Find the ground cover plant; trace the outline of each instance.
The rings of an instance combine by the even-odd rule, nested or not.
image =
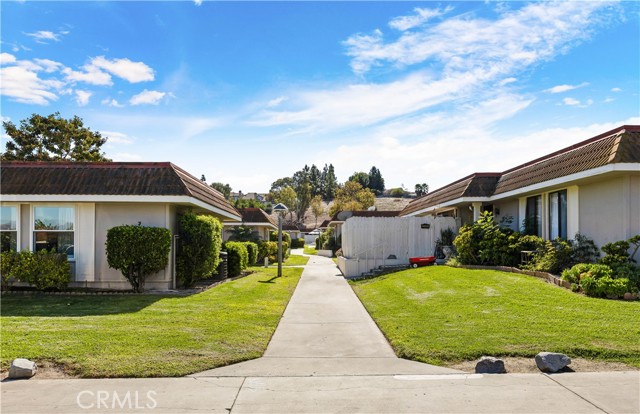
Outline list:
[[[307,264],[310,257],[306,257],[301,255],[291,255],[284,261],[283,266],[303,266]]]
[[[255,268],[255,273],[241,279],[225,283],[198,294],[186,296],[134,295],[113,296],[17,295],[4,295],[1,304],[1,321],[2,370],[7,369],[14,358],[20,357],[62,365],[68,373],[88,377],[142,377],[179,376],[262,356],[303,270],[299,268],[283,269],[283,277],[275,278],[276,270]]]
[[[352,282],[352,287],[400,357],[441,365],[479,358],[484,355],[531,357],[542,351],[561,352],[573,357],[623,362],[640,368],[640,301],[610,301],[578,295],[530,276],[489,270],[471,270],[440,266],[413,269],[374,279]]]

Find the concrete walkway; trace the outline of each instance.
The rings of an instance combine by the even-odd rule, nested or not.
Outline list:
[[[212,370],[182,378],[90,380],[33,380],[2,383],[2,413],[74,413],[107,412],[192,413],[197,412],[230,413],[323,413],[338,412],[397,413],[401,412],[424,413],[640,413],[640,372],[589,373],[476,375],[396,358],[388,343],[330,259],[312,256],[263,358]]]

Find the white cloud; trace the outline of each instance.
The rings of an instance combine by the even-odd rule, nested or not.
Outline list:
[[[439,17],[453,10],[453,7],[449,6],[443,10],[438,8],[434,9],[414,8],[415,15],[406,16],[400,16],[393,19],[388,23],[390,27],[401,31],[405,31],[419,26],[436,17]]]
[[[92,92],[83,90],[75,90],[76,99],[76,103],[80,106],[86,106],[89,102],[90,97],[92,96]]]
[[[200,6],[203,2],[203,0],[193,0],[193,1],[196,6]]]
[[[165,92],[154,91],[150,91],[146,89],[142,92],[134,96],[129,100],[130,104],[135,106],[137,105],[148,104],[155,105],[159,104],[166,94]]]
[[[591,26],[599,18],[597,11],[610,6],[602,2],[546,2],[529,4],[515,11],[507,11],[500,14],[498,20],[492,20],[464,15],[457,16],[415,31],[403,32],[396,41],[385,43],[381,31],[374,31],[372,35],[355,35],[346,40],[347,55],[352,57],[351,66],[355,73],[364,74],[373,67],[386,63],[405,66],[432,60],[440,62],[445,72],[481,68],[499,73],[503,73],[553,58],[565,48],[589,36]]]
[[[589,83],[588,82],[584,82],[578,85],[572,85],[564,84],[555,86],[544,91],[545,92],[554,94],[561,93],[572,90],[584,87],[585,86],[589,85]]]
[[[576,106],[580,105],[581,102],[580,101],[570,97],[567,97],[563,99],[563,104],[569,106]]]
[[[92,65],[85,65],[82,67],[83,71],[76,71],[69,68],[65,68],[61,71],[66,75],[66,80],[69,82],[82,82],[94,85],[109,86],[113,84],[111,77],[109,74],[102,71],[98,68]]]
[[[273,99],[267,102],[267,107],[273,108],[278,106],[289,98],[285,97],[287,96],[280,96],[278,97]]]
[[[92,59],[90,65],[104,70],[131,83],[135,83],[154,80],[154,70],[142,62],[134,62],[126,58],[109,60],[103,56],[99,56]]]
[[[55,33],[50,31],[46,31],[40,30],[42,31],[38,31],[31,33],[24,33],[28,36],[32,37],[37,43],[46,44],[52,41],[57,42],[61,41],[61,35],[65,35],[69,33],[67,32]]]
[[[119,103],[116,99],[112,99],[106,98],[101,101],[102,104],[105,105],[113,107],[117,107],[119,108],[124,107],[124,105]]]
[[[37,58],[32,61],[41,68],[41,70],[45,71],[47,73],[52,73],[60,70],[64,68],[64,67],[65,66],[58,62],[52,60],[46,59],[39,59]]]
[[[16,61],[16,57],[8,53],[3,52],[1,53],[0,54],[0,65],[4,65],[6,64],[15,63]]]
[[[17,102],[29,104],[46,105],[51,101],[59,99],[58,97],[52,90],[61,88],[63,84],[56,80],[49,80],[41,79],[36,72],[20,66],[4,66],[0,68],[0,77],[2,81],[0,84],[0,94],[8,97]]]
[[[608,97],[606,98],[601,102],[606,103],[610,103],[615,101],[615,99],[611,97]]]
[[[593,104],[593,100],[591,99],[587,99],[587,100],[583,102],[574,98],[568,97],[567,97],[563,99],[562,103],[565,105],[570,106],[574,106],[584,108],[589,106]]]
[[[134,139],[123,133],[110,131],[101,131],[102,136],[107,138],[107,144],[117,144],[128,145],[133,143]]]
[[[621,88],[615,87],[611,89],[611,92],[621,92],[622,90]]]

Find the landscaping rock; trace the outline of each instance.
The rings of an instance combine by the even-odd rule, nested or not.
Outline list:
[[[483,356],[476,365],[475,370],[476,373],[487,374],[497,374],[506,373],[506,371],[503,360],[493,357],[487,356]]]
[[[23,378],[30,378],[35,375],[37,371],[37,367],[36,363],[27,359],[21,358],[16,358],[12,363],[9,371],[8,378],[14,379]]]
[[[559,371],[567,366],[571,363],[571,358],[566,355],[560,353],[542,352],[535,356],[535,361],[538,368],[543,372],[550,373],[554,373]]]
[[[628,292],[624,294],[623,298],[626,300],[634,300],[638,297],[636,295],[630,292]]]

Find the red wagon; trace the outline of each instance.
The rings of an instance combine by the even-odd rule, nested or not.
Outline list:
[[[425,257],[413,257],[409,258],[409,261],[412,267],[415,268],[422,266],[432,265],[435,264],[436,258],[435,256],[427,256]]]

